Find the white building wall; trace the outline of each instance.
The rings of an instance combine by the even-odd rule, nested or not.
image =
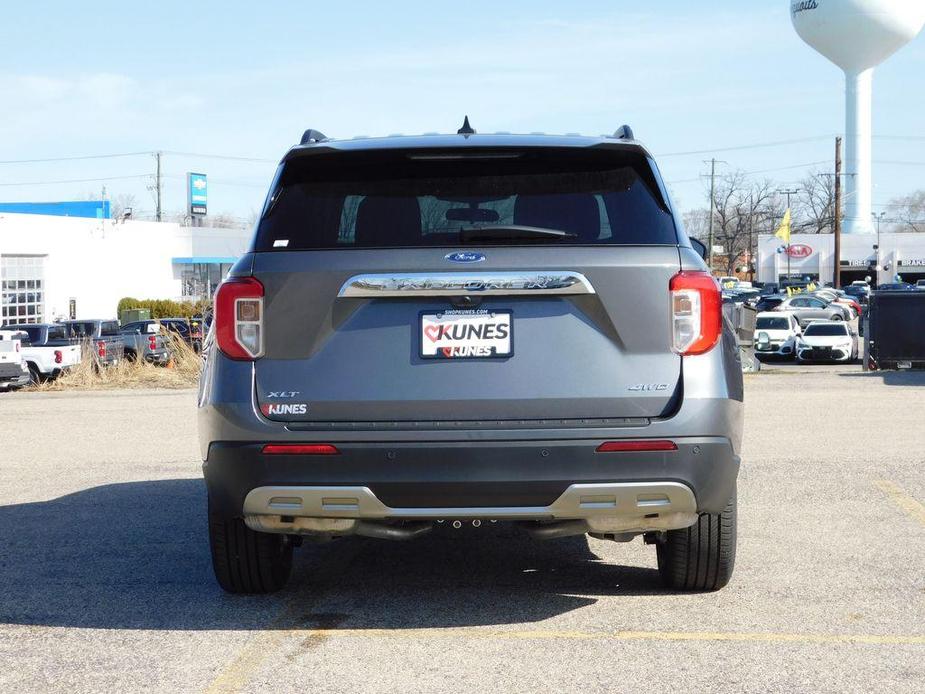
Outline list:
[[[873,234],[842,235],[841,260],[852,262],[849,266],[842,265],[840,270],[858,272],[864,270],[868,261],[875,266],[879,265],[881,269],[874,274],[877,284],[891,283],[898,273],[904,280],[913,279],[918,274],[925,273],[925,233],[884,233],[879,236],[879,252],[873,248],[878,242],[878,236]],[[806,258],[790,258],[790,273],[817,275],[821,282],[831,282],[834,278],[834,237],[830,234],[796,234],[791,237],[791,245],[808,246],[813,251]],[[759,236],[757,256],[757,280],[763,282],[777,282],[779,277],[787,273],[787,254],[777,252],[783,243],[773,235]]]
[[[116,318],[117,303],[121,297],[179,299],[182,295],[180,268],[172,263],[172,258],[207,257],[238,257],[245,251],[251,236],[250,230],[214,229],[203,227],[190,228],[174,223],[105,220],[6,213],[0,215],[0,255],[19,254],[45,256],[45,320],[67,317],[70,299],[76,299],[77,318]]]

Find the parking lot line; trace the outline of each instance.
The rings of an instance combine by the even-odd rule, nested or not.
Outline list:
[[[912,518],[919,521],[923,525],[925,525],[925,507],[917,500],[908,494],[896,484],[888,480],[876,480],[875,483],[878,488],[892,498],[895,503]]]

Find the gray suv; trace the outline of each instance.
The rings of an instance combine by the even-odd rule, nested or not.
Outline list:
[[[613,137],[478,135],[466,124],[459,134],[334,141],[312,130],[283,157],[248,250],[217,291],[199,397],[199,432],[208,496],[211,551],[216,578],[229,592],[260,593],[279,589],[289,579],[293,550],[303,539],[355,535],[394,540],[412,539],[435,529],[512,522],[539,540],[586,534],[623,543],[639,535],[656,549],[663,584],[678,590],[716,590],[727,584],[733,570],[743,385],[735,337],[722,317],[720,289],[682,227],[651,156],[624,125]]]

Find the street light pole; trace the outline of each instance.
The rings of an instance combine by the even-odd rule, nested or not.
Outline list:
[[[877,283],[879,286],[879,274],[882,270],[881,234],[881,222],[886,215],[886,211],[878,213],[872,213],[872,216],[876,223],[877,233],[877,245],[876,249],[877,271],[878,272]]]
[[[791,196],[799,193],[801,189],[781,189],[776,192],[779,194],[786,195],[787,199],[787,210],[791,211],[791,234],[792,232],[792,219],[791,200]],[[791,245],[789,235],[788,236],[788,240],[785,252],[787,256],[787,272],[788,280],[791,280],[791,260],[790,249]]]

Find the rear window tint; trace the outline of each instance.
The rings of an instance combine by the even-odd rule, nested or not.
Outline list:
[[[673,218],[665,206],[653,166],[637,151],[547,149],[535,151],[423,151],[357,152],[312,156],[291,160],[282,168],[257,232],[255,251],[314,249],[441,246],[461,246],[460,230],[498,226],[526,226],[565,231],[570,237],[553,241],[557,244],[572,245],[620,244],[673,245],[678,244]],[[524,245],[524,239],[492,239],[490,244]],[[477,245],[488,245],[482,238]]]
[[[763,317],[757,319],[756,325],[756,329],[779,330],[788,330],[790,327],[789,320],[784,317]]]
[[[848,334],[848,330],[846,326],[842,325],[833,325],[811,324],[804,331],[804,336],[843,336]]]

